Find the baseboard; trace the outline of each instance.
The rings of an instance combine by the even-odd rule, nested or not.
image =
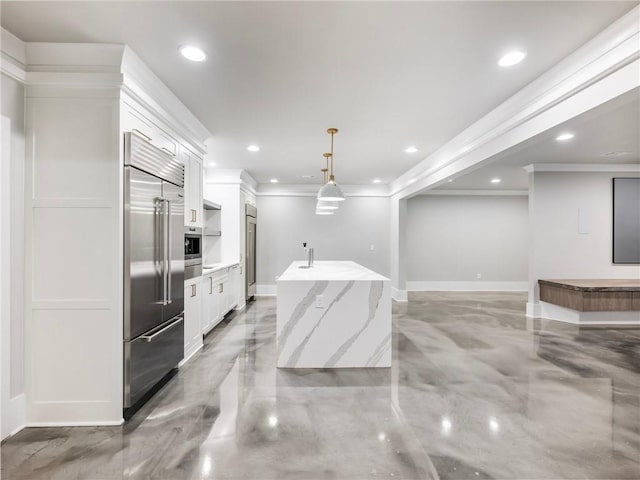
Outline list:
[[[190,353],[178,364],[178,368],[182,367],[187,363],[203,348],[203,344],[201,344]]]
[[[2,425],[3,428],[1,441],[17,433],[26,426],[26,394],[21,394],[12,398],[8,401],[8,405],[2,407],[7,408],[8,412],[7,416],[9,417],[10,421]]]
[[[570,309],[545,302],[539,302],[539,318],[580,325],[640,325],[640,312],[636,311],[617,311],[595,312],[584,312]]]
[[[275,285],[258,285],[260,284],[256,285],[256,292],[255,296],[263,297],[268,296],[276,296],[277,292],[277,286]]]
[[[407,290],[411,292],[430,291],[496,291],[519,292],[528,291],[528,281],[407,281]]]
[[[540,305],[539,303],[527,302],[526,307],[526,315],[527,317],[536,318],[540,318]]]
[[[407,302],[408,300],[408,295],[407,290],[402,290],[392,286],[391,291],[392,299],[398,302]]]
[[[28,422],[24,427],[35,428],[58,427],[80,427],[103,426],[118,426],[124,424],[124,418],[119,420],[111,421],[92,421],[70,422]]]

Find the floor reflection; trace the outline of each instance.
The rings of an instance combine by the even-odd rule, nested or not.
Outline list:
[[[534,478],[640,479],[640,329],[583,329],[558,323],[527,320],[523,315],[526,298],[520,294],[503,293],[413,294],[409,303],[394,306],[393,368],[389,369],[275,369],[275,299],[259,299],[245,311],[228,319],[206,338],[203,353],[181,371],[124,427],[27,429],[2,445],[2,478],[9,479],[340,479],[401,478],[405,479]]]

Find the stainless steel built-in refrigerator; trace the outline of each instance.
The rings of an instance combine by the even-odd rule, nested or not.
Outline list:
[[[257,208],[248,204],[245,206],[246,218],[246,287],[246,300],[248,300],[256,294],[256,257],[257,223]]]
[[[184,168],[175,157],[153,145],[135,132],[125,133],[124,207],[124,409],[132,408],[160,380],[183,359],[184,344],[184,196]]]

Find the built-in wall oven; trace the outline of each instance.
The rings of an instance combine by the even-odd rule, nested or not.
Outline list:
[[[193,278],[202,275],[202,229],[193,227],[188,227],[185,232],[185,237],[184,244],[185,250],[184,254],[185,262],[185,279]]]

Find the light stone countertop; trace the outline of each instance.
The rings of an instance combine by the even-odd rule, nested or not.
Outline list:
[[[222,262],[216,263],[211,265],[203,266],[202,271],[203,276],[209,275],[217,272],[223,269],[239,265],[239,262]]]
[[[313,268],[298,268],[307,265],[307,261],[294,261],[277,280],[278,282],[287,281],[315,281],[322,280],[327,281],[344,280],[367,281],[378,280],[389,281],[389,279],[352,261],[315,261]]]

